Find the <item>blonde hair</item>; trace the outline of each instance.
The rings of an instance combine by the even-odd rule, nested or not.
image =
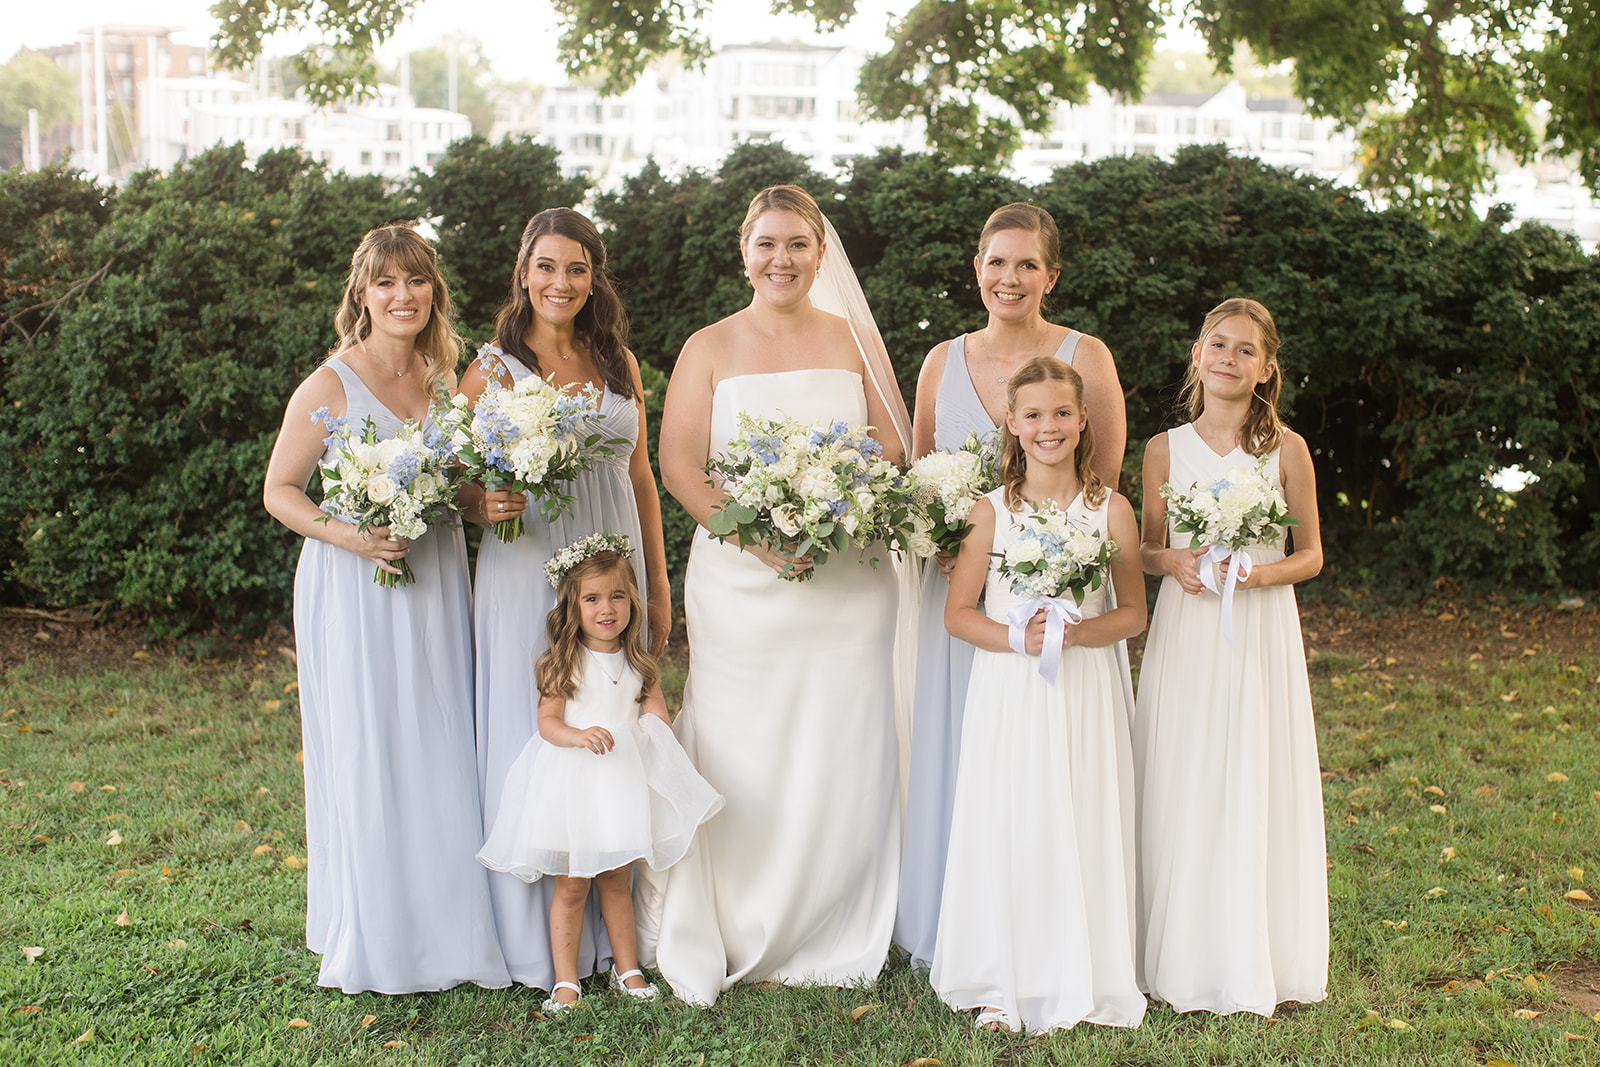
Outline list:
[[[1258,382],[1254,387],[1250,408],[1240,432],[1239,446],[1257,459],[1268,454],[1279,446],[1286,429],[1277,409],[1282,389],[1282,368],[1278,358],[1281,341],[1270,311],[1253,299],[1237,297],[1225,300],[1206,316],[1195,344],[1202,345],[1206,336],[1227,318],[1242,315],[1253,321],[1261,334],[1263,357],[1274,373],[1264,382]],[[1197,419],[1205,409],[1205,397],[1196,361],[1191,359],[1188,365],[1179,403],[1188,407],[1190,421]]]
[[[1109,493],[1092,466],[1095,445],[1092,424],[1084,407],[1084,390],[1082,378],[1074,368],[1051,355],[1033,358],[1022,364],[1007,381],[1007,415],[1015,411],[1018,394],[1023,387],[1048,381],[1064,383],[1072,389],[1085,419],[1074,456],[1074,466],[1086,504],[1098,509]],[[1026,472],[1027,459],[1015,434],[1011,432],[1008,418],[1001,425],[1002,441],[999,468],[1000,480],[1005,489],[1004,498],[1008,510],[1019,510],[1023,502],[1021,488]]]
[[[739,238],[741,246],[747,241],[757,220],[768,211],[789,211],[799,215],[813,232],[819,244],[825,242],[825,224],[821,210],[814,198],[801,187],[793,185],[777,185],[761,190],[752,198],[739,231]]]
[[[372,332],[372,321],[363,300],[366,288],[388,271],[426,278],[433,292],[429,320],[415,340],[415,348],[424,359],[423,388],[431,397],[438,383],[455,369],[463,345],[454,327],[452,301],[447,287],[437,265],[437,250],[409,224],[391,224],[368,231],[353,254],[342,301],[334,321],[339,338],[328,357],[357,346]]]
[[[642,685],[636,700],[641,703],[659,680],[659,668],[644,644],[643,605],[631,563],[627,557],[611,549],[604,549],[572,566],[561,579],[555,605],[546,617],[548,647],[535,663],[536,685],[541,696],[571,698],[576,694],[585,669],[585,646],[582,641],[580,591],[583,581],[605,574],[614,574],[620,578],[629,600],[630,617],[620,636],[621,646],[628,664],[640,677]]]

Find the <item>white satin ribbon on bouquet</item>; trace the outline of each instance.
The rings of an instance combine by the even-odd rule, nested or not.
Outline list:
[[[1220,544],[1208,546],[1206,551],[1198,560],[1199,575],[1204,586],[1214,593],[1219,593],[1222,598],[1221,610],[1223,635],[1229,644],[1233,644],[1232,623],[1232,611],[1234,594],[1238,582],[1248,577],[1254,566],[1248,554],[1242,549],[1235,552]],[[1223,588],[1218,589],[1215,566],[1229,561],[1234,559],[1234,565],[1230,567]]]
[[[1021,634],[1035,613],[1042,608],[1046,611],[1046,626],[1039,673],[1050,685],[1054,684],[1058,675],[1066,624],[1079,624],[1083,618],[1080,608],[1070,597],[1037,597],[1013,607],[1007,616],[1009,624],[1009,642],[1014,650],[1025,654]]]

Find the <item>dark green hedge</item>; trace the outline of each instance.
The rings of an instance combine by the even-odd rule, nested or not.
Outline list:
[[[923,354],[935,342],[983,322],[971,272],[972,244],[987,212],[1010,199],[1031,198],[1055,214],[1063,233],[1064,270],[1050,316],[1101,336],[1116,354],[1129,401],[1131,492],[1143,439],[1176,421],[1171,405],[1193,332],[1207,309],[1228,295],[1252,294],[1273,309],[1283,334],[1289,418],[1314,447],[1332,579],[1414,592],[1438,581],[1507,589],[1593,588],[1600,569],[1600,263],[1565,236],[1535,224],[1509,229],[1499,214],[1466,236],[1436,233],[1401,211],[1373,211],[1338,188],[1205,147],[1173,160],[1115,159],[1065,169],[1032,190],[1005,176],[949,168],[930,157],[887,152],[832,181],[777,146],[741,146],[717,172],[666,177],[654,166],[595,201],[646,370],[653,431],[675,354],[689,333],[747,301],[735,237],[749,195],[772,182],[797,181],[819,195],[859,271],[909,398]],[[297,542],[260,510],[260,476],[288,393],[325,355],[344,266],[362,231],[395,218],[432,216],[469,336],[487,338],[526,216],[584,196],[584,182],[561,179],[556,154],[536,144],[469,139],[403,188],[329,172],[290,153],[268,154],[249,167],[240,147],[210,150],[165,175],[143,174],[115,193],[64,169],[0,175],[0,443],[9,469],[0,486],[0,554],[9,602],[65,606],[106,600],[146,610],[161,629],[217,624],[239,629],[286,614]],[[669,557],[680,576],[690,523],[668,500]],[[1514,495],[1493,487],[1490,474],[1515,465],[1538,479]]]

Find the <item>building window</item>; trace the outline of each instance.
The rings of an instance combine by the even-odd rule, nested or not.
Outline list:
[[[386,123],[386,140],[391,141],[398,141],[402,139],[400,123]]]
[[[1303,141],[1312,141],[1315,136],[1314,124],[1308,120],[1303,120],[1299,123],[1298,140]]]
[[[1193,116],[1189,116],[1184,119],[1183,126],[1183,133],[1192,137],[1197,133],[1197,119]]]
[[[761,119],[812,119],[815,114],[815,98],[804,97],[758,96],[752,98],[752,116]]]
[[[1209,122],[1210,135],[1220,139],[1229,139],[1232,135],[1232,125],[1231,120],[1223,119],[1217,119]]]
[[[1268,136],[1275,139],[1280,139],[1283,135],[1283,123],[1282,119],[1274,119],[1269,124]]]
[[[385,167],[397,167],[400,163],[400,153],[396,151],[386,151],[384,154],[384,163]]]
[[[625,119],[627,110],[624,104],[613,104],[611,108],[611,117],[614,119]]]
[[[373,152],[366,150],[360,151],[360,165],[364,167],[371,167],[373,159]]]
[[[1134,133],[1139,134],[1153,135],[1158,133],[1158,121],[1155,115],[1143,113],[1136,113],[1134,119]]]

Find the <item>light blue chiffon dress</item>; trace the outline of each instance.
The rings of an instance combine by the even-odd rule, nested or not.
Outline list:
[[[545,563],[572,541],[602,530],[627,535],[634,550],[632,562],[643,602],[648,595],[638,511],[628,466],[640,435],[637,403],[606,389],[601,400],[601,434],[630,442],[617,448],[618,455],[579,475],[567,491],[576,499],[572,512],[546,521],[535,501],[525,514],[525,533],[508,545],[486,528],[476,562],[473,632],[476,640],[477,766],[484,827],[494,826],[509,770],[531,740],[537,739],[537,697],[533,664],[547,646],[546,620],[556,598],[543,570]],[[501,949],[513,980],[546,991],[555,980],[549,937],[550,879],[529,884],[506,872],[487,873]],[[597,895],[591,894],[585,915],[579,957],[580,976],[609,966],[611,951],[599,914]],[[479,354],[489,370],[501,365],[515,382],[534,373],[519,360],[488,344]]]
[[[322,957],[318,983],[352,993],[367,990],[393,994],[443,989],[466,981],[497,988],[511,983],[496,939],[486,871],[473,858],[482,837],[474,760],[471,607],[463,534],[459,528],[438,527],[413,541],[407,557],[416,582],[389,590],[374,582],[374,561],[319,540],[306,538],[296,573],[294,613],[304,751],[308,865],[307,946]],[[345,363],[330,362],[344,384],[348,420],[357,429],[370,416],[380,438],[394,435],[402,425]]]
[[[974,652],[973,646],[949,635],[943,623],[949,583],[931,562],[924,571],[919,623],[913,734],[899,894],[894,940],[918,968],[931,968],[937,934],[961,736],[962,720]],[[935,449],[959,450],[974,432],[981,437],[998,433],[974,386],[964,351],[966,334],[950,341],[935,410]],[[1053,354],[1071,366],[1082,333],[1072,329]]]

